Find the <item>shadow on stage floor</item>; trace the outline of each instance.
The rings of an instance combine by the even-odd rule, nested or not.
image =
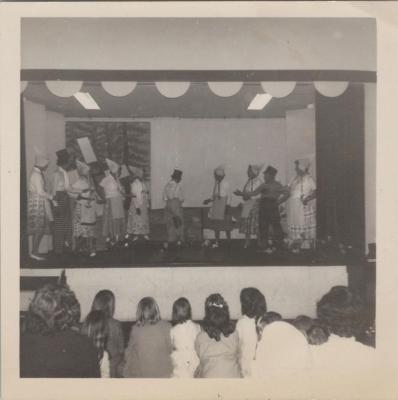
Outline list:
[[[43,261],[37,261],[30,258],[21,259],[21,268],[71,268],[98,267],[102,268],[115,267],[152,267],[173,266],[177,267],[192,266],[306,266],[346,265],[350,263],[349,255],[343,255],[335,250],[323,250],[303,251],[297,255],[286,250],[280,250],[270,254],[261,252],[254,247],[243,249],[243,242],[235,240],[230,243],[221,243],[219,248],[214,249],[202,247],[199,243],[186,245],[181,248],[171,248],[166,251],[162,251],[161,243],[147,242],[142,242],[126,248],[122,245],[114,247],[110,250],[98,252],[94,258],[84,254],[76,254],[71,252],[59,255],[49,253]]]

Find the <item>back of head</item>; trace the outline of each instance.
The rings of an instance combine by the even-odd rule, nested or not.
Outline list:
[[[256,330],[259,337],[261,337],[263,331],[266,326],[274,322],[283,320],[282,319],[282,317],[279,313],[271,311],[270,312],[266,312],[262,317],[258,318],[257,322],[256,323]]]
[[[206,299],[205,304],[205,316],[203,322],[203,330],[207,333],[209,337],[219,342],[222,333],[226,338],[227,337],[234,332],[234,327],[230,320],[229,309],[228,305],[224,299],[220,294],[216,293],[211,295]]]
[[[27,320],[26,331],[32,333],[39,333],[43,334],[48,333],[67,330],[78,323],[80,319],[80,305],[75,296],[74,292],[70,290],[68,286],[56,284],[48,284],[37,290],[30,304]]]
[[[329,333],[327,329],[326,328],[319,325],[313,325],[307,332],[307,339],[309,344],[314,345],[319,345],[323,344],[327,342],[329,337]]]
[[[347,287],[343,286],[335,286],[326,294],[322,298],[317,304],[317,312],[318,318],[324,322],[328,326],[330,331],[335,334],[344,337],[348,337],[360,334],[360,332],[366,329],[369,324],[369,318],[367,314],[366,308],[360,298]]]
[[[265,297],[258,289],[253,287],[252,287],[242,289],[240,294],[241,310],[242,314],[247,316],[250,318],[258,318],[262,316],[266,313],[267,309]]]
[[[159,308],[155,300],[151,297],[145,297],[140,300],[137,307],[136,320],[138,326],[143,326],[147,324],[156,324],[161,319],[160,314]]]
[[[297,317],[292,321],[292,323],[293,325],[306,336],[308,331],[313,325],[314,324],[313,320],[309,317],[305,315],[301,315]]]
[[[112,291],[108,290],[100,290],[95,296],[92,305],[91,309],[92,311],[99,310],[103,311],[108,318],[113,317],[115,308],[115,297]]]
[[[192,315],[191,308],[191,306],[189,302],[186,298],[182,297],[180,298],[174,302],[172,312],[172,325],[176,325],[180,323],[183,323],[191,319]]]

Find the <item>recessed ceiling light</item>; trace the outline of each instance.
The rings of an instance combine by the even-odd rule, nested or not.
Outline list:
[[[89,93],[85,92],[78,92],[74,94],[74,96],[85,109],[90,110],[100,110],[100,108],[98,105]]]
[[[248,110],[261,110],[269,103],[272,98],[272,96],[271,95],[267,93],[262,93],[264,94],[257,94],[251,102],[249,106],[248,105]]]

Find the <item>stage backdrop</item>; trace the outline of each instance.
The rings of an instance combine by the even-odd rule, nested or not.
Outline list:
[[[151,138],[150,131],[150,124],[147,122],[129,122],[79,121],[68,121],[66,124],[66,147],[76,156],[80,159],[83,159],[77,139],[83,137],[88,137],[98,159],[103,160],[107,158],[111,159],[119,164],[123,164],[127,162],[144,170],[145,181],[150,181],[151,170],[150,155]]]

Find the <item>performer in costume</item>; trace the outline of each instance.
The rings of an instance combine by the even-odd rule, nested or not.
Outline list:
[[[274,246],[270,244],[269,235],[269,230],[271,226],[276,247],[281,247],[284,235],[280,221],[279,205],[285,201],[289,194],[288,189],[281,185],[275,178],[277,171],[274,167],[268,166],[264,173],[264,183],[258,188],[252,192],[244,194],[247,198],[251,198],[256,195],[261,194],[259,205],[259,228],[260,244],[264,251],[271,253],[275,250]]]
[[[220,234],[221,231],[225,231],[228,240],[231,240],[231,232],[227,227],[227,223],[226,219],[230,205],[230,185],[225,179],[225,167],[221,165],[214,170],[214,177],[215,181],[213,191],[211,198],[204,200],[203,204],[206,205],[212,203],[209,213],[209,219],[211,224],[210,229],[214,230],[215,234],[215,241],[211,247],[216,248],[219,246]],[[207,247],[210,243],[207,239],[204,244]]]
[[[54,198],[46,189],[46,181],[43,173],[48,168],[49,161],[46,157],[38,152],[35,147],[35,164],[31,173],[29,181],[28,194],[28,234],[32,236],[32,251],[30,257],[36,260],[44,260],[44,258],[39,255],[39,247],[42,239],[46,231],[49,227],[49,223],[53,221],[53,217],[50,202]]]
[[[249,247],[251,236],[256,235],[258,240],[258,230],[259,204],[260,194],[247,199],[246,194],[252,192],[260,187],[263,182],[259,175],[264,164],[258,165],[251,164],[248,167],[247,173],[248,179],[242,191],[235,191],[234,194],[243,198],[244,202],[242,208],[240,226],[240,232],[245,234],[245,243],[244,248]]]
[[[311,249],[315,247],[316,233],[316,185],[309,173],[310,159],[295,160],[295,167],[296,175],[289,184],[289,198],[287,204],[287,213],[288,235],[289,245],[293,252],[297,252],[301,249]]]
[[[103,190],[103,196],[105,200],[103,215],[103,234],[106,239],[106,241],[110,246],[117,244],[122,238],[123,240],[126,230],[125,214],[123,206],[124,193],[117,176],[119,169],[119,165],[110,159],[105,159],[107,167],[104,173],[103,177],[99,183],[99,185]]]
[[[97,200],[93,183],[90,176],[90,169],[88,165],[77,160],[76,163],[79,176],[78,180],[73,184],[71,186],[71,196],[76,199],[76,203],[73,215],[73,236],[76,243],[75,249],[79,249],[79,242],[82,238],[87,242],[89,255],[92,257],[96,255],[96,241],[95,237],[96,215],[96,202]]]
[[[171,179],[166,185],[163,192],[163,199],[165,203],[164,214],[167,228],[168,242],[164,243],[164,249],[167,249],[170,243],[176,243],[179,248],[184,240],[184,224],[183,207],[184,197],[181,185],[182,171],[178,169],[174,169]]]
[[[128,214],[127,231],[126,239],[128,239],[130,235],[133,235],[133,241],[137,240],[139,237],[143,237],[145,240],[149,240],[150,225],[149,224],[149,195],[147,187],[143,181],[144,171],[140,168],[131,166],[129,169],[132,173],[131,194],[131,200]]]
[[[67,169],[70,163],[70,157],[68,152],[65,148],[56,152],[57,158],[57,164],[58,168],[55,172],[53,178],[53,197],[56,202],[54,208],[54,252],[57,254],[62,254],[69,248],[72,240],[72,220],[70,200],[69,196],[70,184]]]

